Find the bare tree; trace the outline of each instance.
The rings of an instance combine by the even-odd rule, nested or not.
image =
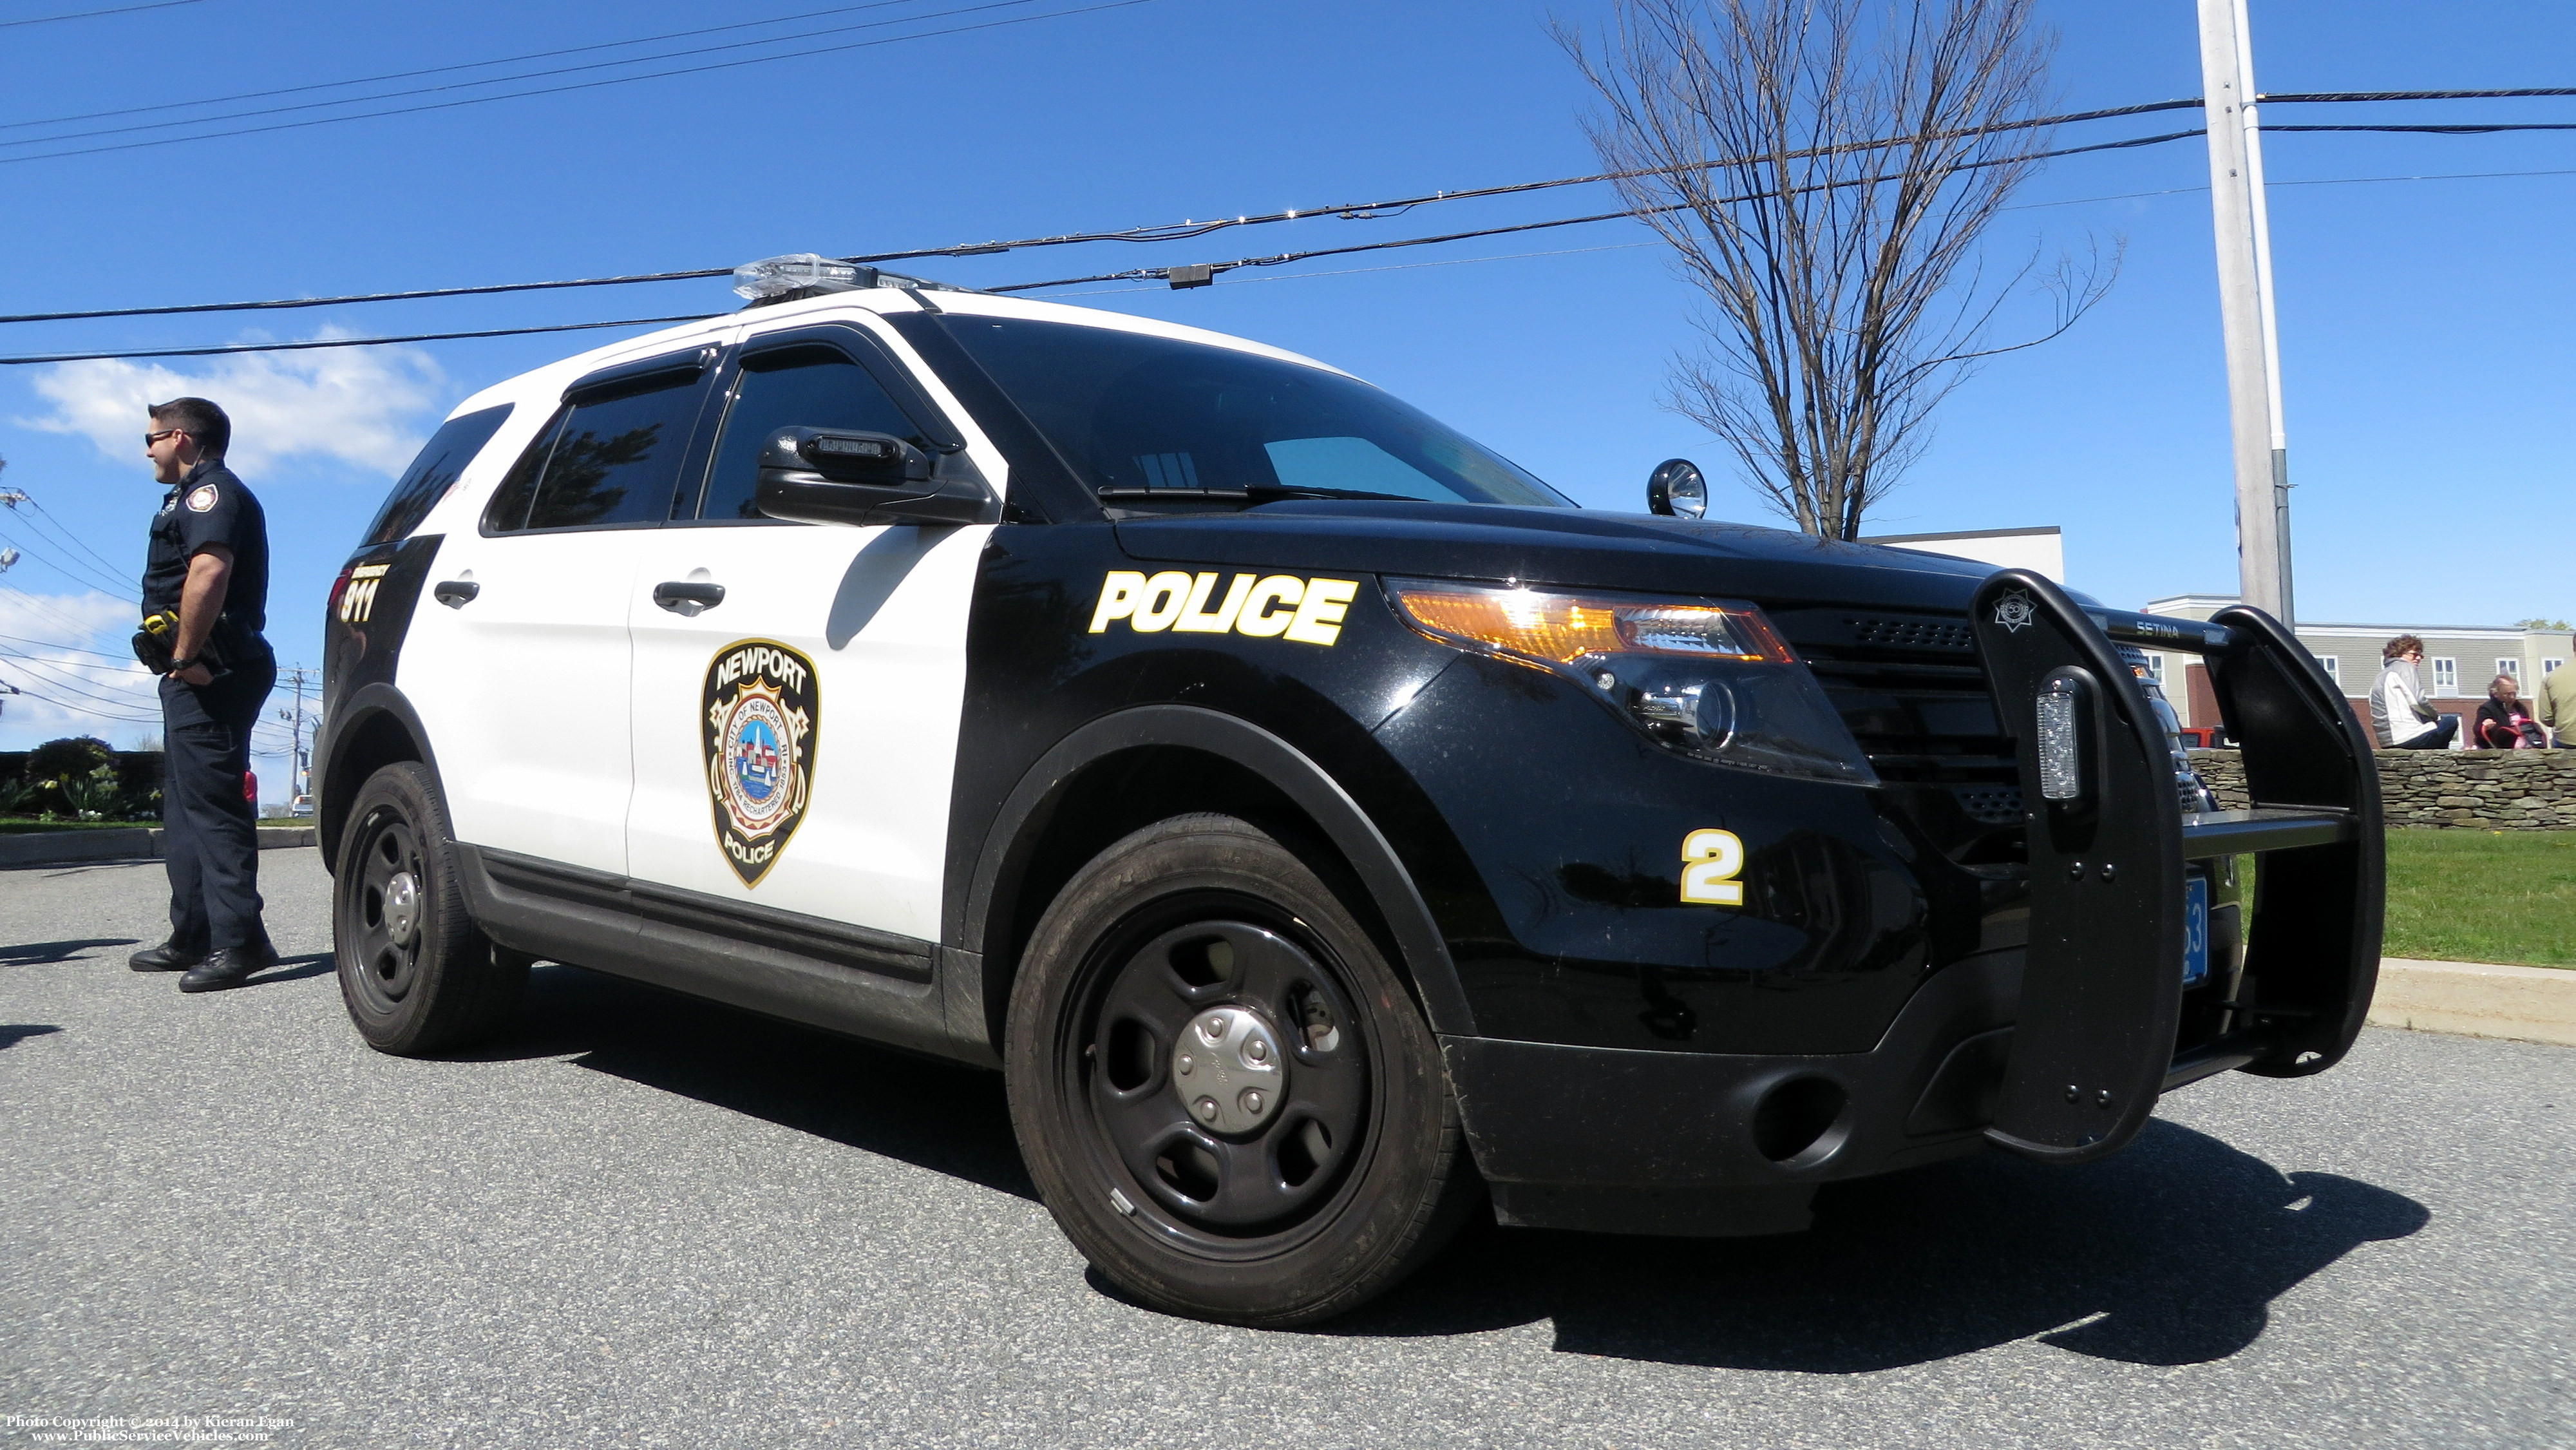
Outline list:
[[[2040,268],[2037,252],[1999,279],[1987,276],[1978,242],[2047,145],[2036,127],[2052,40],[2033,25],[2031,0],[1618,0],[1596,50],[1563,25],[1557,36],[1606,103],[1587,129],[1630,206],[1672,246],[1687,277],[1708,297],[1703,351],[1675,360],[1670,406],[1711,430],[1735,452],[1753,486],[1809,534],[1849,539],[1926,443],[1931,412],[1979,359],[2057,337],[2105,293],[2118,256]],[[2052,297],[2053,319],[2042,335],[1998,347],[1986,343],[1999,308],[2030,285]]]

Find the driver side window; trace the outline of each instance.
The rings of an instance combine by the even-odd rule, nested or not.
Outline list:
[[[860,430],[892,435],[926,447],[930,443],[872,375],[834,348],[818,346],[780,349],[747,357],[736,379],[711,468],[694,517],[711,523],[761,520],[755,501],[759,451],[772,432],[790,426]]]

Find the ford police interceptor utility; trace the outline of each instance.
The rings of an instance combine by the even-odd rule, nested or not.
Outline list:
[[[968,292],[811,259],[744,269],[758,305],[546,366],[467,399],[402,478],[332,591],[321,803],[341,985],[359,1031],[389,1053],[446,1051],[501,1028],[535,959],[558,960],[1005,1074],[1018,1141],[1045,1203],[1084,1255],[1125,1292],[1180,1314],[1276,1326],[1340,1313],[1404,1276],[1472,1212],[1514,1224],[1657,1234],[1762,1234],[1802,1228],[1816,1187],[1995,1146],[2056,1163],[2100,1158],[2134,1138],[2163,1092],[2225,1070],[2291,1077],[2332,1066],[2364,1020],[2379,951],[2382,829],[2369,747],[2333,683],[2274,619],[2239,607],[2203,624],[2104,610],[2031,573],[1705,520],[1695,469],[1658,469],[1649,514],[1581,510],[1518,467],[1364,382],[1275,348],[1156,321]],[[2189,772],[2140,650],[2201,656],[2257,804],[2220,812]],[[2235,857],[2261,854],[2258,898],[2239,903]]]

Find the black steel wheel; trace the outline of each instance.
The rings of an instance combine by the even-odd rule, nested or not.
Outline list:
[[[360,788],[343,833],[334,879],[334,933],[339,981],[350,1017],[370,1044],[391,1054],[416,1055],[452,1050],[485,1039],[506,1027],[523,990],[531,960],[494,946],[475,925],[466,907],[447,821],[430,771],[415,762],[400,762],[381,769]]]
[[[1226,816],[1186,816],[1121,840],[1068,882],[1034,932],[1013,996],[1006,1053],[1015,1128],[1042,1195],[1066,1232],[1100,1272],[1138,1299],[1176,1313],[1266,1326],[1309,1322],[1345,1311],[1392,1284],[1438,1249],[1478,1197],[1433,1039],[1403,982],[1335,893],[1306,862],[1254,827]]]

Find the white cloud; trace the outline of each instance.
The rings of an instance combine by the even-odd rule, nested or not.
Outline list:
[[[277,461],[294,458],[333,460],[389,475],[400,472],[417,450],[445,395],[440,370],[428,353],[410,347],[372,347],[226,356],[207,360],[195,370],[136,361],[108,360],[59,364],[42,369],[32,385],[54,408],[50,415],[16,421],[42,431],[84,435],[116,462],[140,465],[147,406],[181,396],[203,396],[223,407],[234,425],[228,461],[254,481]]]

